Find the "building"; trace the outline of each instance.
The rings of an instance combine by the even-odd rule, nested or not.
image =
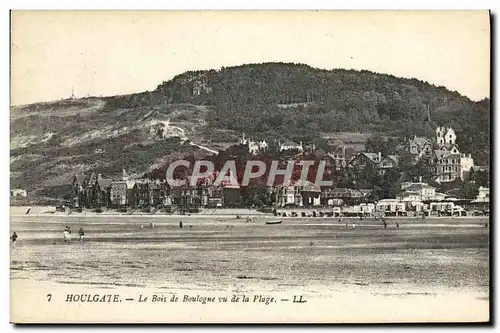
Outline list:
[[[129,191],[131,183],[130,181],[127,181],[128,184],[127,189],[128,194],[127,197],[127,202],[129,206],[136,208],[136,207],[145,208],[150,206],[150,195],[149,197],[150,192],[149,183],[144,181],[136,180],[132,186],[131,192]]]
[[[368,167],[375,171],[380,175],[384,175],[387,171],[398,167],[400,162],[400,157],[397,155],[388,155],[382,156],[381,152],[376,153],[362,152],[357,155],[350,161],[349,166],[356,171],[360,171]]]
[[[22,197],[26,198],[27,196],[27,191],[22,189],[14,189],[10,190],[10,196],[14,198],[17,197]]]
[[[444,147],[451,148],[449,147],[455,146],[457,137],[454,131],[451,127],[447,127],[447,128],[438,126],[436,129],[436,140],[437,146],[440,150]]]
[[[127,181],[121,180],[111,181],[110,198],[110,199],[112,207],[117,208],[122,208],[126,206],[127,204]]]
[[[155,207],[162,206],[163,204],[165,193],[165,189],[168,188],[168,183],[165,182],[164,184],[158,180],[153,181],[149,182],[149,192],[150,206]]]
[[[264,152],[268,150],[269,146],[269,145],[266,140],[256,141],[250,140],[245,138],[245,133],[243,133],[242,137],[239,142],[242,145],[246,145],[248,149],[248,152],[252,154],[252,155],[256,155],[260,152]]]
[[[377,169],[379,164],[382,159],[381,153],[376,153],[362,152],[353,157],[349,163],[349,165],[353,168],[357,170],[362,170],[366,168],[367,166],[372,168],[373,169]]]
[[[372,192],[369,190],[361,189],[339,188],[325,189],[321,194],[321,200],[324,205],[333,205],[354,204],[365,201],[366,197],[367,199]]]
[[[400,160],[399,156],[395,155],[388,155],[384,157],[383,157],[379,164],[378,165],[378,171],[379,175],[384,175],[387,171],[398,167],[399,165]]]
[[[292,150],[297,150],[301,152],[305,151],[304,150],[302,142],[301,142],[298,144],[292,141],[288,140],[283,143],[279,143],[279,149],[281,153],[281,151]]]
[[[111,197],[110,195],[112,179],[104,178],[103,178],[101,174],[98,174],[96,182],[94,185],[95,186],[95,190],[94,192],[97,197],[96,199],[96,203],[98,207],[107,207],[111,205]]]
[[[277,205],[281,207],[289,206],[306,207],[321,206],[320,194],[321,196],[321,190],[320,186],[309,181],[299,180],[289,185],[282,185],[278,186],[276,194],[277,196]]]
[[[471,155],[472,154],[461,154],[460,163],[460,178],[464,181],[465,181],[469,180],[469,176],[471,168],[474,166],[474,161]]]
[[[456,181],[454,180],[461,179],[461,155],[450,151],[444,150],[435,150],[432,161],[432,171],[435,177],[435,181],[439,183]]]
[[[489,204],[489,188],[481,186],[478,190],[478,194],[477,197],[471,202],[488,202]]]
[[[330,170],[331,171],[336,170],[338,171],[346,168],[348,163],[348,158],[346,154],[345,148],[336,150],[332,153],[328,153],[322,157],[322,160],[326,161],[326,168]]]
[[[423,137],[418,137],[415,135],[414,137],[409,139],[407,143],[407,149],[410,154],[412,159],[412,163],[417,163],[421,158],[425,156],[430,157],[432,154],[432,145],[431,141],[427,138]]]
[[[385,199],[378,201],[375,206],[375,210],[380,213],[383,213],[384,215],[391,216],[401,215],[406,212],[406,204],[398,199]]]
[[[84,190],[86,182],[86,178],[85,175],[81,174],[75,174],[72,181],[73,193],[73,203],[75,207],[85,207],[87,201],[86,194],[85,190]]]
[[[420,182],[418,183],[401,183],[401,190],[400,195],[404,197],[408,198],[412,197],[412,194],[415,193],[418,200],[431,200],[436,199],[436,188],[425,183]],[[409,192],[406,195],[405,192]]]

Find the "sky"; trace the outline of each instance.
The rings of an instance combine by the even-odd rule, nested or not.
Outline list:
[[[258,63],[270,61],[304,63],[314,67],[326,69],[339,68],[365,70],[418,79],[459,92],[475,101],[490,96],[490,36],[489,13],[485,11],[271,11],[264,12],[252,11],[12,11],[11,16],[11,106],[70,97],[74,88],[75,97],[96,96],[107,96],[154,90],[158,84],[188,70],[214,69],[247,63]]]

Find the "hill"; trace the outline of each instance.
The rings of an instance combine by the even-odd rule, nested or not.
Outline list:
[[[306,143],[334,137],[340,133],[377,133],[389,136],[433,135],[436,125],[453,126],[458,136],[457,142],[461,151],[473,153],[477,164],[489,164],[490,140],[490,103],[488,99],[475,102],[455,92],[415,79],[405,79],[373,72],[337,69],[323,70],[299,64],[267,63],[245,65],[214,70],[186,72],[160,84],[154,91],[121,96],[67,100],[11,108],[11,187],[22,187],[39,196],[50,196],[75,173],[93,170],[108,176],[120,175],[122,168],[138,175],[153,169],[178,156],[186,154],[204,155],[209,151],[189,144],[195,143],[205,148],[219,150],[235,142],[241,134],[268,139],[289,139]]]

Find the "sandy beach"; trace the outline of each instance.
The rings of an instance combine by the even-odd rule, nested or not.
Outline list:
[[[155,218],[155,228],[148,227],[152,217],[103,217],[12,216],[10,230],[18,233],[19,239],[11,254],[11,320],[18,322],[322,322],[410,322],[487,321],[489,317],[489,228],[483,227],[489,219],[440,219],[411,223],[411,219],[392,219],[386,230],[375,220],[355,221],[356,229],[329,218],[303,219],[284,219],[282,225],[266,225],[264,217],[247,222],[233,218],[191,218],[183,220],[183,229],[179,228],[179,217]],[[67,294],[119,294],[121,303],[96,303],[66,302]],[[80,226],[86,231],[83,243],[74,238],[71,243],[64,243],[61,235],[65,225],[70,225],[75,236]],[[210,303],[182,302],[184,295],[191,297],[213,297],[217,301]],[[248,298],[249,302],[230,302],[234,295]],[[307,303],[293,303],[294,296],[303,298]],[[151,302],[154,294],[156,299],[167,298],[166,302]],[[180,297],[178,303],[169,301],[174,294]],[[148,302],[139,302],[140,295],[149,298]],[[227,297],[227,302],[219,302],[219,297]]]

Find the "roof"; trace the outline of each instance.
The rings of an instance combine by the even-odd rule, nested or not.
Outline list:
[[[444,156],[449,154],[449,152],[445,150],[434,150],[434,152],[435,156],[439,159],[443,157]]]
[[[283,143],[282,142],[282,146],[293,146],[297,147],[300,145],[290,140],[288,140],[286,141]]]
[[[400,192],[399,195],[418,195],[418,192],[414,191],[410,191],[406,190],[407,191]]]
[[[169,179],[168,181],[168,185],[171,187],[180,187],[186,185],[186,179]]]
[[[102,189],[103,189],[111,187],[112,179],[108,179],[100,178],[96,181],[98,182],[98,186]]]
[[[430,144],[430,140],[424,137],[418,137],[416,136],[412,139],[410,139],[410,143],[416,144],[417,145],[421,147],[423,147],[427,144]]]
[[[159,189],[161,188],[161,184],[153,182],[149,183],[150,190],[151,189]]]
[[[139,189],[143,189],[147,187],[147,183],[139,181],[136,181],[134,185],[133,186],[133,187],[137,187]],[[129,186],[129,181],[127,181],[127,185]]]
[[[405,188],[410,191],[417,191],[423,189],[435,189],[435,187],[433,187],[425,183],[414,183]]]
[[[315,192],[321,192],[321,190],[320,186],[316,184],[306,180],[307,181],[302,180],[299,180],[294,183],[294,186],[299,186],[303,187],[302,191]]]
[[[380,200],[376,203],[399,203],[399,200],[397,199],[383,199],[381,200]]]
[[[375,159],[378,159],[379,155],[378,153],[373,153],[364,152],[360,153],[362,154],[371,160],[372,162],[377,163],[379,162],[375,161]]]
[[[486,198],[477,198],[471,201],[471,203],[489,203],[489,197],[484,197]]]
[[[112,181],[110,185],[111,185],[111,188],[122,187],[126,187],[127,185],[126,181],[118,180],[114,180],[116,181]]]
[[[86,178],[87,177],[83,174],[76,174],[74,177],[79,185],[83,185],[84,182]]]
[[[472,166],[473,171],[477,172],[478,171],[489,171],[489,166]]]
[[[395,163],[397,165],[399,165],[400,157],[397,155],[387,155],[388,158],[392,159]]]

